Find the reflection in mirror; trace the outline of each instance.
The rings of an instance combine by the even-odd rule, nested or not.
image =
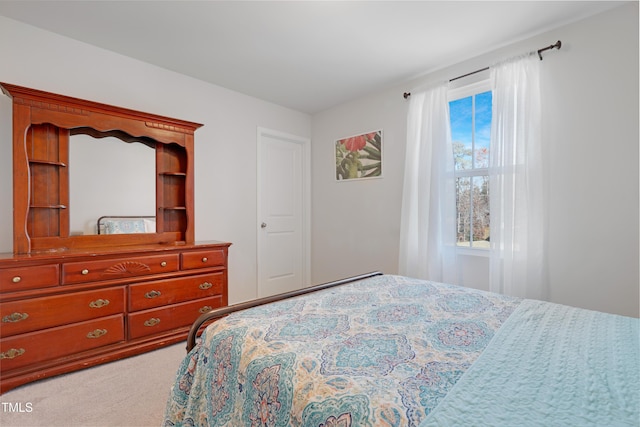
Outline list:
[[[114,137],[95,138],[84,133],[76,134],[72,134],[69,139],[69,197],[70,235],[97,234],[97,219],[103,216],[155,216],[155,150],[148,144],[137,142],[126,142]]]

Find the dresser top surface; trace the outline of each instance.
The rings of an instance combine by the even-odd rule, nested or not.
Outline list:
[[[154,253],[160,254],[167,252],[192,251],[221,248],[228,248],[232,243],[220,241],[202,241],[189,244],[182,243],[168,244],[134,245],[129,246],[107,247],[75,249],[64,249],[36,252],[25,254],[0,253],[0,265],[14,262],[25,261],[69,260],[82,257],[116,256],[144,254],[148,255]]]

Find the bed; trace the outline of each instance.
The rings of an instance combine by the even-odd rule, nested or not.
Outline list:
[[[98,219],[96,224],[97,234],[124,234],[147,233],[156,233],[156,218],[153,216],[125,216],[102,216]]]
[[[638,426],[640,421],[640,319],[603,313],[399,276],[373,273],[296,292],[215,310],[200,317],[191,329],[188,342],[189,351],[179,367],[166,407],[163,426],[293,426],[334,427],[361,426]]]

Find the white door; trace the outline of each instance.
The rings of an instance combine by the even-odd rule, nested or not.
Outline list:
[[[309,242],[310,228],[310,140],[262,128],[258,128],[258,254],[257,258],[258,286],[258,297],[269,296],[310,286],[310,246]]]

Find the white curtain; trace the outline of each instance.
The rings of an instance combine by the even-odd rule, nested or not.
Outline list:
[[[454,163],[450,132],[447,86],[443,85],[424,92],[411,93],[407,124],[407,144],[401,220],[401,230],[399,260],[399,271],[402,275],[455,284],[459,281],[456,268],[455,201]]]
[[[490,291],[514,296],[538,299],[548,299],[547,271],[544,246],[545,242],[545,228],[543,186],[541,167],[541,114],[539,80],[539,59],[531,55],[494,66],[491,70],[493,101],[492,134],[490,152],[490,246]]]

